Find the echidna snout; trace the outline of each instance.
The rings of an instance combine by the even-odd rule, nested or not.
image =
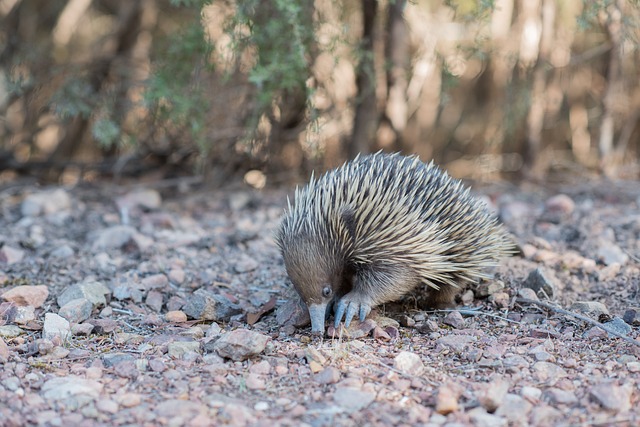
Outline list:
[[[428,295],[434,304],[452,303],[457,289],[465,282],[472,282],[487,276],[487,268],[495,266],[500,258],[511,252],[512,244],[507,233],[487,211],[484,204],[469,194],[470,190],[431,163],[425,164],[415,157],[378,153],[357,158],[309,182],[304,188],[296,190],[294,203],[289,205],[276,236],[289,277],[309,310],[313,333],[324,333],[325,313],[334,305],[336,327],[344,315],[346,326],[357,314],[362,321],[374,306],[396,300],[422,285],[431,289]]]
[[[335,294],[340,288],[342,284],[342,266],[337,262],[337,258],[331,254],[319,252],[325,247],[314,242],[313,237],[300,235],[295,239],[290,241],[286,249],[282,251],[287,272],[296,290],[308,307],[312,325],[312,332],[323,332],[325,319],[329,316]]]

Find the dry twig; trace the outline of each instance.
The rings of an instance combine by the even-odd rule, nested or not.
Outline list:
[[[520,303],[536,305],[547,309],[554,312],[576,318],[598,327],[612,335],[620,338],[629,343],[640,347],[640,342],[623,334],[618,332],[603,324],[586,316],[560,308],[548,303],[543,302],[526,298],[517,298],[516,302]]]

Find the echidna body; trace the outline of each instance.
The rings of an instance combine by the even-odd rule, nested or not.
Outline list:
[[[426,164],[415,157],[378,153],[359,157],[317,179],[312,178],[306,187],[297,189],[293,205],[289,204],[276,237],[283,256],[287,272],[295,288],[309,309],[313,333],[322,333],[330,307],[334,305],[336,328],[346,312],[345,322],[347,326],[357,313],[362,321],[374,306],[396,300],[423,284],[430,288],[429,299],[433,306],[451,305],[459,285],[486,277],[488,268],[496,265],[499,259],[510,251],[511,244],[507,233],[487,211],[484,204],[472,196],[460,181],[453,179],[432,163]]]

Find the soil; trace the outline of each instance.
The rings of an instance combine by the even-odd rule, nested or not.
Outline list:
[[[223,190],[206,190],[184,186],[84,184],[73,188],[40,188],[15,184],[0,191],[0,426],[81,426],[338,425],[438,425],[459,426],[640,425],[640,343],[637,339],[640,322],[640,185],[636,182],[598,182],[549,187],[502,185],[476,187],[513,234],[520,253],[502,262],[493,279],[461,291],[458,311],[422,311],[414,297],[380,308],[364,323],[322,338],[310,336],[309,327],[292,326],[297,307],[272,235],[291,189],[256,190],[240,186]],[[593,319],[594,324],[517,298],[539,299]],[[612,336],[596,325],[599,321],[629,338],[631,342]]]

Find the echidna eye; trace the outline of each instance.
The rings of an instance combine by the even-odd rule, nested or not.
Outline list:
[[[331,287],[327,286],[325,286],[322,291],[322,295],[325,297],[327,297],[331,296],[332,292],[332,291]]]

